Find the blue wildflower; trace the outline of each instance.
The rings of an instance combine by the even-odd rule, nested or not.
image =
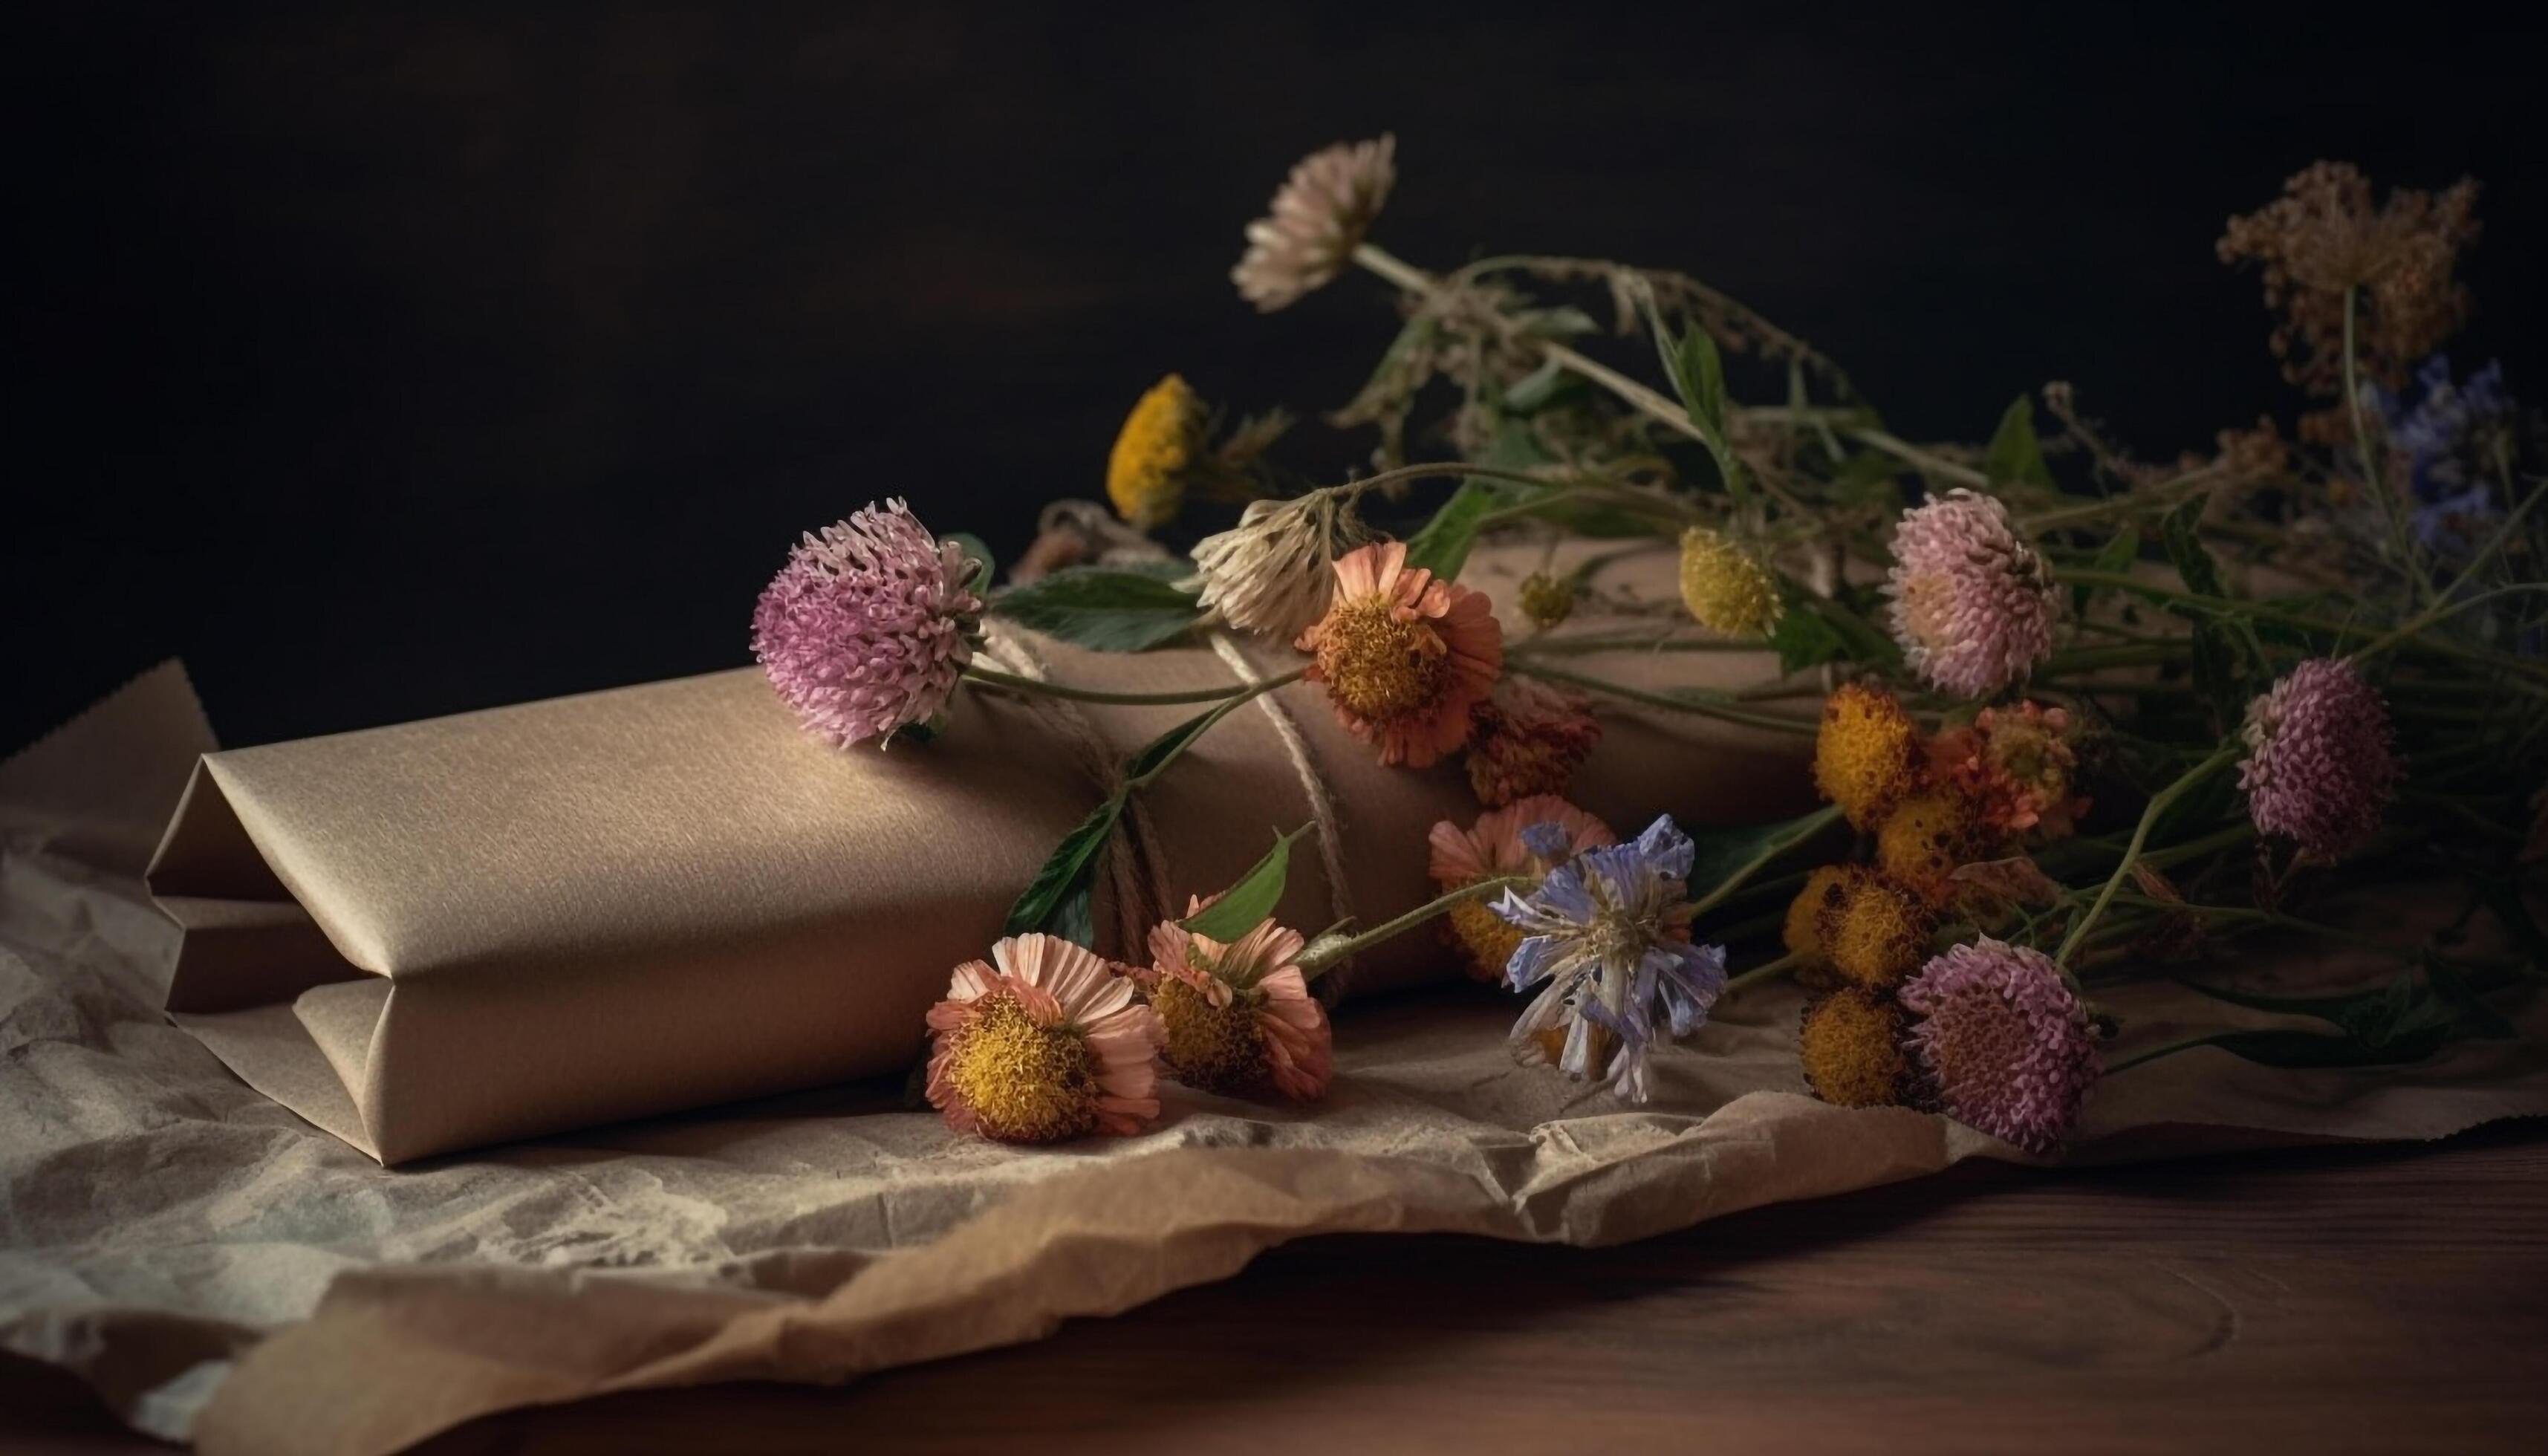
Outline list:
[[[2412,404],[2374,386],[2370,392],[2381,413],[2392,453],[2406,462],[2413,504],[2410,518],[2422,545],[2445,558],[2468,556],[2487,526],[2502,516],[2484,472],[2493,466],[2492,453],[2512,420],[2512,404],[2503,391],[2502,363],[2495,361],[2454,385],[2447,356],[2436,352],[2419,367],[2414,381],[2419,394]]]
[[[1592,849],[1552,870],[1528,897],[1506,892],[1494,911],[1526,935],[1506,965],[1506,981],[1516,992],[1546,982],[1510,1034],[1515,1046],[1534,1059],[1541,1033],[1563,1029],[1560,1068],[1575,1077],[1603,1076],[1622,1099],[1641,1103],[1649,1098],[1646,1059],[1657,1039],[1687,1037],[1703,1023],[1725,985],[1724,950],[1691,944],[1687,878],[1695,849],[1669,816],[1663,816],[1632,843]]]

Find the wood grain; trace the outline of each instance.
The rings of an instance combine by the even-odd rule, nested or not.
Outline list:
[[[1274,1251],[1232,1282],[1181,1293],[1117,1320],[1073,1324],[1044,1343],[883,1375],[839,1392],[754,1386],[650,1394],[488,1419],[430,1444],[434,1456],[582,1456],[642,1450],[962,1452],[1030,1438],[1037,1452],[1643,1449],[2132,1452],[2255,1447],[2366,1452],[2536,1449],[2548,1399],[2548,1127],[2532,1122],[2421,1147],[2345,1147],[2050,1174],[1970,1162],[1939,1178],[1827,1201],[1756,1211],[1647,1243],[1591,1252],[1447,1238],[1328,1238]],[[144,1449],[107,1431],[56,1385],[19,1372],[0,1427],[66,1451]]]

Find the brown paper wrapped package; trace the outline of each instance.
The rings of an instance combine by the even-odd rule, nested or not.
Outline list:
[[[208,735],[180,673],[161,669],[0,770],[0,1347],[79,1371],[135,1425],[220,1453],[391,1452],[484,1412],[615,1391],[728,1380],[840,1381],[871,1370],[1039,1336],[1067,1317],[1109,1314],[1237,1268],[1265,1246],[1325,1231],[1447,1231],[1589,1244],[1645,1236],[1763,1203],[1840,1193],[2014,1150],[1936,1116],[1830,1109],[1802,1095],[1793,1052],[1794,991],[1767,987],[1734,1000],[1690,1043],[1658,1055],[1656,1101],[1637,1109],[1512,1061],[1502,1044],[1512,1002],[1471,986],[1374,998],[1339,1011],[1336,1081],[1319,1107],[1262,1106],[1166,1086],[1161,1123],[1143,1137],[1021,1150],[951,1137],[931,1114],[902,1109],[890,1078],[488,1148],[390,1169],[242,1085],[193,1037],[159,1016],[178,947],[135,877]],[[2208,1049],[2173,1057],[2099,1086],[2072,1157],[2119,1159],[2325,1138],[2426,1138],[2498,1118],[2548,1114],[2547,1017],[2536,1004],[2512,1007],[2522,1040],[2461,1043],[2426,1064],[2376,1071],[2273,1072]],[[1220,806],[1261,793],[1297,822],[1308,800],[1278,798],[1281,774],[1233,751],[1183,765],[1158,785],[1157,859],[1174,883],[1188,859],[1226,876],[1256,856],[1268,824],[1233,827]],[[1759,776],[1765,811],[1795,784],[1747,757],[1693,757],[1675,730],[1619,715],[1588,798],[1624,825],[1685,793],[1705,808],[1718,777]],[[1347,843],[1375,847],[1351,883],[1365,915],[1411,901],[1422,870],[1406,837],[1458,788],[1440,774],[1374,774],[1338,787]],[[2129,1025],[2119,1057],[2208,1025],[2273,1023],[2164,986],[2134,986],[2107,1002]],[[2373,958],[2306,945],[2256,949],[2233,967],[2250,984],[2330,986],[2388,975]],[[943,968],[885,989],[863,942],[844,957],[833,1009],[935,996]],[[923,827],[935,864],[1027,864],[1043,851],[957,824]],[[1358,969],[1369,986],[1446,973],[1425,936]],[[2406,893],[2362,910],[2388,936],[2451,909]],[[1289,917],[1322,925],[1333,898],[1308,855]],[[270,1066],[325,1064],[297,1016],[285,1016]],[[918,944],[935,932],[885,908],[855,935]],[[1067,819],[1092,790],[1073,754],[1054,757]],[[1305,738],[1344,750],[1315,699],[1295,714]],[[599,885],[607,874],[523,862],[526,872]],[[970,891],[989,925],[1012,885]],[[622,1015],[599,991],[580,1010],[597,1024]],[[236,900],[280,904],[254,875]]]
[[[186,932],[167,1008],[251,1085],[387,1163],[595,1124],[886,1073],[908,1065],[952,965],[982,956],[1044,856],[1108,790],[1111,766],[1199,707],[1101,708],[965,690],[945,733],[928,744],[840,752],[801,732],[756,671],[742,671],[205,757],[147,874],[151,890]],[[1385,768],[1338,724],[1317,686],[1295,683],[1226,720],[1148,792],[1106,876],[1100,949],[1120,954],[1164,907],[1228,885],[1281,830],[1318,818],[1335,834],[1332,859],[1309,852],[1281,910],[1309,933],[1352,914],[1372,923],[1426,899],[1424,829],[1480,812],[1455,763],[1422,774]],[[1804,807],[1799,738],[1668,713],[1660,721],[1612,713],[1609,742],[1577,793],[1631,832],[1660,811],[1695,826],[1751,822]],[[1286,648],[1103,655],[1003,635],[993,659],[1079,685],[1131,692],[1236,682],[1237,671],[1272,677],[1299,662]],[[1760,653],[1626,653],[1588,660],[1627,682],[1723,685],[1761,678]],[[1428,936],[1377,949],[1346,972],[1356,989],[1397,987],[1446,973]],[[1517,564],[1489,557],[1470,579],[1509,590]]]

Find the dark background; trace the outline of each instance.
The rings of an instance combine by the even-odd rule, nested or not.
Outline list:
[[[2502,354],[2521,391],[2541,311],[2540,36],[2442,5],[2244,11],[2078,6],[1643,9],[1222,5],[1132,12],[1090,7],[319,7],[61,5],[15,30],[20,82],[9,502],[0,516],[0,745],[18,743],[163,655],[185,657],[226,742],[257,742],[742,664],[752,598],[797,531],[900,493],[939,530],[972,529],[1013,555],[1046,498],[1098,495],[1106,449],[1130,400],[1169,368],[1231,405],[1327,409],[1349,396],[1393,329],[1383,287],[1361,275],[1262,319],[1227,284],[1243,226],[1297,155],[1330,140],[1396,131],[1403,175],[1379,235],[1403,256],[1437,267],[1489,248],[1609,255],[1693,270],[1838,356],[1903,434],[1979,438],[2016,393],[2060,377],[2136,450],[2163,457],[2291,401],[2278,384],[2253,281],[2213,261],[2220,227],[2317,156],[2356,159],[2385,186],[2487,180],[2469,357]],[[1302,431],[1288,457],[1333,475],[1366,444],[1320,427]]]

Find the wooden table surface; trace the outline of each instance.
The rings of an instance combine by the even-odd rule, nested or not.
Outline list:
[[[761,1386],[642,1395],[481,1421],[426,1447],[437,1456],[489,1453],[970,1451],[1007,1443],[1038,1451],[1689,1450],[2083,1453],[2203,1449],[2398,1452],[2542,1449],[2548,1422],[2548,1122],[2490,1129],[2427,1146],[2332,1147],[2052,1174],[1975,1162],[1918,1183],[1745,1214],[1637,1245],[1589,1252],[1447,1238],[1324,1238],[1274,1251],[1228,1283],[1184,1292],[1115,1320],[1073,1323],[1046,1342],[882,1375],[839,1391]],[[74,1452],[163,1450],[113,1431],[75,1387],[22,1366],[0,1384],[0,1447]]]

